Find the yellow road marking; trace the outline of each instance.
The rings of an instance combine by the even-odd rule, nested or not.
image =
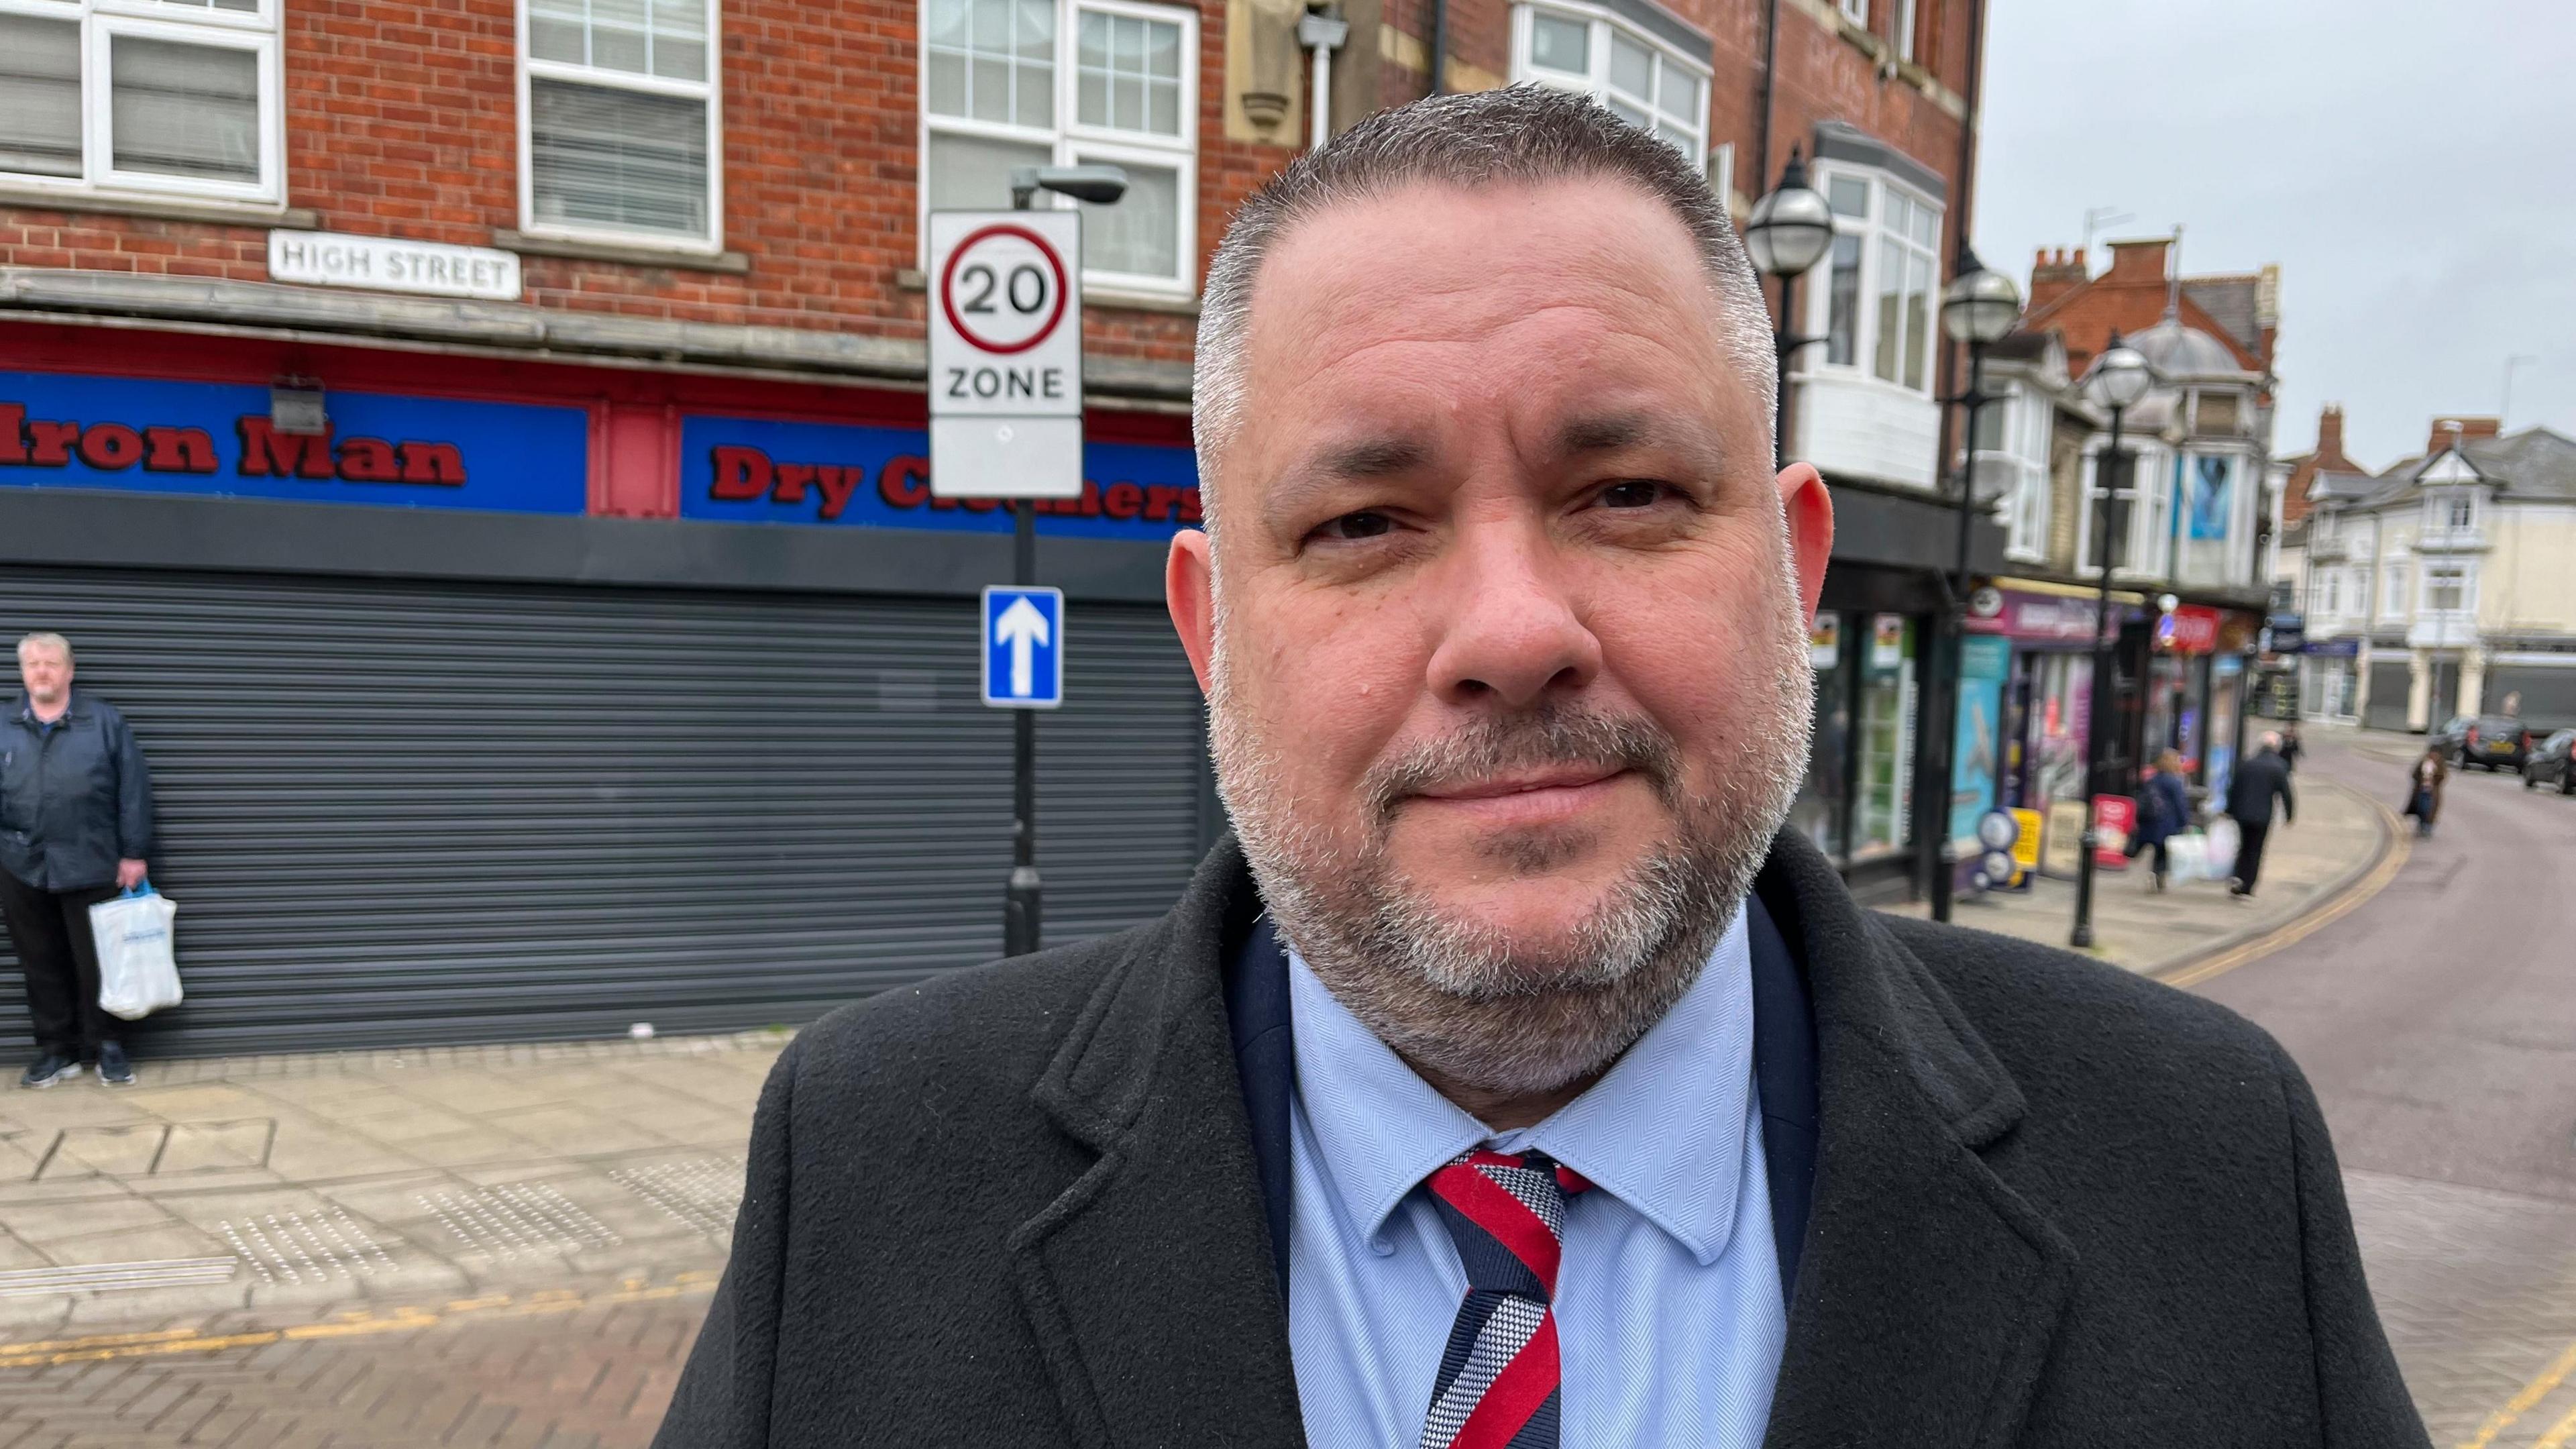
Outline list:
[[[626,1287],[592,1296],[573,1290],[544,1290],[522,1301],[507,1294],[452,1300],[438,1309],[403,1306],[380,1312],[345,1310],[324,1321],[278,1329],[214,1335],[187,1329],[100,1335],[18,1343],[0,1343],[0,1369],[51,1366],[104,1360],[215,1352],[292,1341],[348,1337],[411,1331],[470,1313],[522,1316],[568,1312],[596,1304],[608,1305],[672,1298],[713,1287],[720,1274],[688,1271],[657,1287]]]
[[[2563,1449],[2576,1434],[2576,1411],[2572,1411],[2558,1422],[2536,1442],[2532,1449]]]
[[[2379,863],[2365,876],[2325,906],[2289,922],[2271,932],[2176,973],[2157,978],[2179,989],[2196,985],[2291,944],[2327,926],[2370,900],[2400,872],[2411,854],[2411,846],[2397,815],[2381,802],[2362,797],[2378,813],[2391,845]]]
[[[2457,1449],[2487,1449],[2497,1436],[2556,1388],[2572,1372],[2576,1372],[2576,1343],[2571,1343],[2552,1364],[2497,1411],[2489,1415],[2476,1435],[2460,1444]],[[2552,1449],[2565,1445],[2568,1435],[2576,1435],[2576,1413],[2549,1432],[2560,1435]]]

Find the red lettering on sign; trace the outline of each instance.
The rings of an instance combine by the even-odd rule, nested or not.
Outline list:
[[[326,435],[278,434],[268,417],[256,414],[241,416],[237,424],[244,449],[238,471],[245,476],[269,476],[329,479],[334,475],[330,438]]]
[[[143,457],[143,439],[135,429],[124,424],[110,422],[91,425],[83,431],[79,444],[80,456],[90,467],[104,471],[117,471],[131,466]]]
[[[967,511],[975,513],[991,513],[1003,500],[986,497],[976,497],[959,500]]]
[[[819,517],[825,521],[834,520],[841,516],[864,477],[863,469],[854,467],[826,466],[817,469],[816,480],[824,495]]]
[[[1150,521],[1165,521],[1172,518],[1179,505],[1182,489],[1172,485],[1147,485],[1143,516]]]
[[[338,451],[338,476],[346,481],[387,483],[400,481],[400,472],[394,447],[383,439],[365,437],[354,437],[342,441]]]
[[[211,436],[202,429],[160,426],[152,426],[143,430],[147,451],[143,466],[146,472],[214,473],[218,465]]]
[[[773,468],[765,452],[757,448],[737,446],[716,446],[711,451],[713,474],[708,496],[713,499],[738,501],[762,497],[770,491]]]
[[[1102,507],[1102,497],[1100,485],[1087,479],[1083,485],[1083,489],[1079,502],[1079,514],[1085,517],[1097,517],[1101,515]]]
[[[403,441],[399,446],[401,481],[449,486],[463,486],[467,479],[460,448],[455,444]]]
[[[804,504],[806,488],[815,480],[816,466],[811,464],[791,463],[774,464],[774,483],[770,493],[771,500],[781,504]]]
[[[0,464],[23,464],[28,461],[22,432],[24,420],[24,407],[17,404],[0,404]]]
[[[70,462],[72,448],[76,445],[80,430],[78,423],[33,421],[25,425],[31,448],[30,462],[38,466],[57,467],[65,466]]]
[[[1109,517],[1121,520],[1134,520],[1142,508],[1144,493],[1139,486],[1130,482],[1117,482],[1109,485],[1103,496],[1104,508]]]
[[[1202,491],[1195,485],[1184,489],[1179,521],[1184,524],[1197,524],[1202,522]]]
[[[927,459],[912,455],[900,455],[889,460],[880,472],[878,486],[881,499],[891,507],[906,509],[919,507],[930,495]]]

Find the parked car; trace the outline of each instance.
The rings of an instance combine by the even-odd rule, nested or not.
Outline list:
[[[2532,743],[2531,731],[2520,720],[2507,716],[2486,715],[2468,719],[2452,751],[2453,765],[2463,769],[2473,766],[2495,771],[2511,768],[2519,770],[2528,756]]]
[[[2562,795],[2576,795],[2576,729],[2561,729],[2528,751],[2521,772],[2526,789],[2535,789],[2544,783],[2554,784]]]

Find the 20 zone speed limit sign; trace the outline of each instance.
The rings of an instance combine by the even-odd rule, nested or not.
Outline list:
[[[1080,495],[1081,359],[1080,214],[1068,211],[934,212],[930,218],[929,366],[933,491],[945,497],[1076,497]]]

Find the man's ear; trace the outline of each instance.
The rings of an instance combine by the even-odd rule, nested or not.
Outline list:
[[[1168,550],[1166,568],[1166,599],[1168,612],[1203,693],[1209,688],[1213,622],[1211,539],[1206,532],[1194,528],[1175,533]]]
[[[1788,530],[1792,561],[1797,573],[1801,605],[1806,615],[1812,617],[1818,605],[1832,547],[1834,523],[1829,490],[1813,465],[1802,462],[1789,465],[1778,474],[1777,482]]]

